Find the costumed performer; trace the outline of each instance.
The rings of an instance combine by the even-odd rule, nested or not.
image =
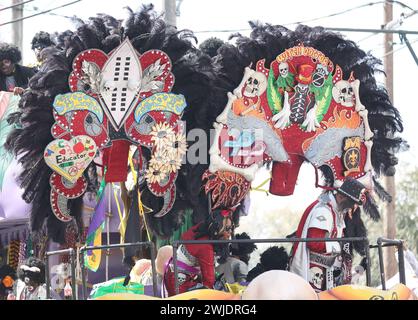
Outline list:
[[[228,245],[199,244],[181,244],[177,250],[177,266],[178,270],[177,279],[180,294],[200,285],[212,289],[215,281],[215,268],[214,263],[215,255],[219,256],[218,262],[223,263],[226,258]],[[217,209],[213,211],[206,220],[192,227],[180,236],[182,240],[226,240],[230,238],[234,228],[232,217],[232,210]],[[165,274],[164,281],[169,296],[175,295],[175,289],[174,266],[171,261]]]
[[[345,220],[346,214],[351,220],[354,215],[360,215],[359,207],[365,202],[365,195],[366,189],[363,184],[356,180],[351,178],[347,178],[340,187],[333,191],[327,191],[320,195],[320,197],[306,209],[299,224],[296,234],[296,238],[342,238],[346,227]],[[291,256],[290,271],[299,275],[309,282],[316,291],[328,290],[336,286],[351,283],[351,273],[352,259],[349,245],[342,245],[338,242],[296,242],[293,246]]]

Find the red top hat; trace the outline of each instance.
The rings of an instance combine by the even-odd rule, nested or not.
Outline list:
[[[298,67],[298,71],[297,80],[300,84],[304,84],[306,85],[311,83],[312,81],[312,75],[314,71],[314,67],[311,65],[307,64],[303,64]]]

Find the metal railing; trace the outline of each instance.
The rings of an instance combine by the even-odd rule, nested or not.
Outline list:
[[[267,239],[246,239],[216,240],[177,240],[173,242],[173,264],[174,272],[175,294],[179,294],[179,286],[177,277],[178,273],[177,258],[177,249],[179,245],[184,244],[219,244],[242,243],[284,243],[307,242],[365,242],[367,264],[366,269],[366,283],[369,287],[371,282],[370,265],[370,260],[369,241],[367,237],[348,237],[346,238],[289,238]]]
[[[156,270],[155,261],[156,257],[155,246],[151,240],[147,242],[128,243],[120,244],[115,244],[95,246],[84,246],[80,248],[80,260],[82,280],[82,299],[85,300],[87,299],[87,294],[86,286],[87,288],[86,273],[86,267],[84,261],[84,252],[92,250],[109,249],[121,248],[134,247],[140,247],[145,246],[149,247],[150,251],[151,261],[152,274],[153,290],[154,296],[157,296],[157,289]]]
[[[50,251],[45,253],[45,271],[46,293],[46,298],[50,300],[50,282],[49,261],[49,257],[54,255],[63,254],[67,254],[70,256],[71,274],[71,284],[72,288],[73,300],[77,300],[76,280],[75,269],[76,251],[72,248],[67,249],[54,251]]]
[[[383,257],[383,247],[387,247],[396,246],[398,249],[398,264],[400,283],[407,285],[406,284],[405,267],[403,247],[403,240],[394,239],[390,239],[379,237],[377,240],[377,245],[371,245],[370,248],[378,248],[379,264],[379,268],[382,287],[383,290],[386,290],[386,286],[385,273]]]
[[[385,272],[383,260],[383,247],[397,246],[398,250],[398,263],[400,283],[406,284],[405,267],[403,248],[403,240],[394,239],[378,238],[376,245],[370,245],[368,237],[353,237],[349,238],[288,238],[266,239],[241,239],[219,240],[177,240],[173,242],[173,262],[175,286],[175,293],[179,294],[179,285],[177,279],[178,272],[177,259],[177,248],[182,244],[221,244],[244,243],[284,243],[307,242],[365,242],[365,257],[367,261],[366,268],[366,285],[371,286],[371,268],[370,249],[378,248],[380,274],[382,285],[382,289],[386,290]],[[156,264],[155,266],[156,253],[155,244],[150,241],[143,242],[94,246],[85,246],[80,248],[80,260],[82,280],[82,300],[87,299],[87,294],[86,267],[84,263],[84,252],[92,250],[111,249],[120,248],[148,246],[150,250],[152,273],[153,290],[154,296],[157,296]],[[69,254],[70,258],[71,270],[73,299],[78,299],[79,295],[76,287],[75,264],[77,251],[71,248],[69,249],[46,252],[45,256],[46,260],[46,289],[47,299],[50,299],[50,285],[49,262],[49,257],[58,254]]]

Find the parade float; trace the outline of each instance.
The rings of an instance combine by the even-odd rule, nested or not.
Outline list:
[[[392,201],[378,181],[379,177],[394,174],[397,161],[396,154],[404,142],[397,134],[403,130],[399,112],[392,104],[385,89],[377,84],[375,77],[380,65],[378,60],[338,34],[316,27],[298,26],[295,31],[267,24],[253,24],[250,37],[235,36],[235,44],[222,45],[213,59],[192,45],[193,34],[167,26],[149,6],[138,12],[131,12],[124,25],[110,16],[101,15],[79,25],[77,31],[67,31],[59,36],[60,42],[45,53],[45,61],[16,106],[18,98],[4,93],[1,123],[8,130],[2,132],[2,199],[19,196],[14,202],[0,201],[0,208],[5,218],[13,218],[13,212],[24,212],[29,221],[29,233],[8,243],[8,255],[35,256],[44,260],[50,240],[62,248],[71,248],[69,260],[78,268],[72,280],[75,298],[87,298],[85,284],[98,273],[101,283],[105,281],[102,258],[107,250],[92,250],[93,246],[147,242],[152,253],[130,246],[124,247],[123,262],[132,268],[138,258],[150,259],[146,272],[158,273],[155,263],[156,249],[179,240],[182,232],[213,215],[216,210],[226,211],[237,226],[253,181],[260,167],[271,167],[270,193],[277,196],[292,196],[302,163],[309,162],[316,170],[316,184],[311,187],[335,190],[351,177],[365,186],[362,212],[375,221],[380,217],[373,194],[385,201]],[[414,293],[404,285],[398,285],[387,291],[346,284],[316,294],[306,280],[288,271],[270,271],[261,275],[239,290],[226,292],[209,289],[200,289],[172,296],[168,299],[374,299],[414,299]],[[97,299],[158,299],[153,278],[153,291],[138,287],[126,280],[120,255],[110,263],[119,266],[121,278],[100,287],[112,288]],[[367,234],[359,213],[355,219],[346,219],[346,238],[366,238]],[[356,252],[368,259],[364,243],[340,239],[351,257]],[[86,207],[95,207],[89,221],[84,221]],[[112,240],[109,236],[109,212],[113,215]],[[157,265],[162,275],[168,263],[166,259]],[[215,133],[212,145],[209,136],[212,128]],[[74,286],[83,283],[83,290]],[[32,249],[42,242],[42,248]]]

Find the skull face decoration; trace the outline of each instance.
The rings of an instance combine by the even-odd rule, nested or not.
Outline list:
[[[265,76],[265,75],[260,72],[255,72],[247,79],[246,84],[244,90],[244,95],[249,98],[256,97],[260,96],[266,90],[267,86],[267,80]]]
[[[283,62],[279,64],[279,72],[281,77],[286,78],[289,73],[289,66],[287,62]]]
[[[332,90],[333,99],[338,103],[346,107],[353,107],[355,102],[354,90],[353,89],[352,85],[349,81],[343,80],[339,80],[334,86]]]
[[[186,282],[187,277],[186,274],[182,273],[178,273],[177,277],[177,281],[179,285],[181,285]]]
[[[310,278],[309,282],[317,289],[321,290],[324,278],[324,275],[322,270],[318,267],[314,267],[310,268]]]

